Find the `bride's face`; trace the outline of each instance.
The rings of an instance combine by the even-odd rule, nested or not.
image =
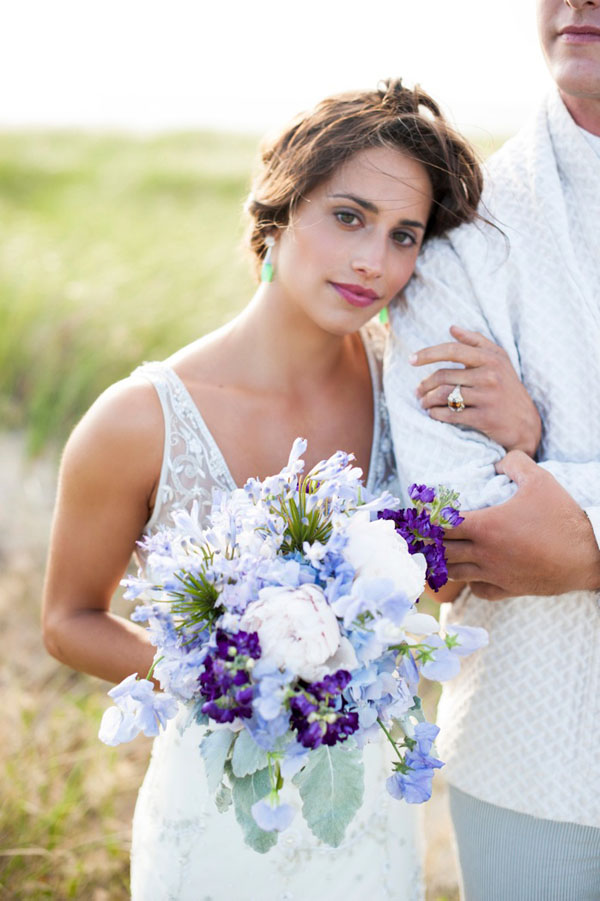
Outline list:
[[[432,188],[424,165],[397,150],[380,147],[359,152],[335,172],[331,178],[310,193],[299,205],[289,226],[279,235],[274,256],[277,289],[284,294],[282,301],[293,303],[325,330],[338,334],[346,334],[356,330],[389,303],[407,283],[413,272],[432,204]]]

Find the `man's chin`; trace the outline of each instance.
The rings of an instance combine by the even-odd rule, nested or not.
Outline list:
[[[551,73],[565,101],[569,97],[579,98],[600,103],[600,44],[593,56],[585,57],[581,55],[576,58],[568,58],[554,64],[551,68]]]

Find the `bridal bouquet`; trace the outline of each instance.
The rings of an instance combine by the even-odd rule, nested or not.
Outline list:
[[[382,732],[394,748],[395,761],[386,785],[392,797],[416,804],[430,798],[433,772],[444,764],[431,753],[438,727],[424,721],[417,692],[419,674],[439,681],[457,674],[461,657],[488,643],[484,629],[456,626],[441,635],[437,621],[414,607],[427,582],[435,590],[447,580],[442,531],[460,522],[454,493],[415,485],[409,490],[414,507],[403,511],[390,493],[368,498],[351,456],[339,451],[304,475],[305,440],[295,440],[286,468],[272,478],[249,480],[243,489],[215,496],[206,527],[200,526],[197,508],[173,513],[174,526],[143,540],[147,564],[143,578],[126,578],[127,598],[142,600],[132,618],[145,623],[158,653],[146,680],[133,674],[109,692],[116,704],[104,713],[99,738],[112,745],[131,739],[141,731],[152,737],[185,704],[185,721],[206,724],[200,750],[217,806],[222,812],[232,804],[249,846],[265,853],[296,814],[293,806],[282,801],[280,791],[290,779],[299,791],[304,818],[315,836],[336,847],[363,800],[363,746]],[[164,691],[154,691],[151,675]]]

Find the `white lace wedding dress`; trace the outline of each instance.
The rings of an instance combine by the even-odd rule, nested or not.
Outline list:
[[[137,801],[133,824],[131,883],[133,901],[321,901],[341,901],[393,899],[397,901],[418,901],[423,898],[418,810],[391,798],[385,790],[385,778],[391,773],[389,746],[386,740],[368,745],[364,752],[365,772],[365,799],[342,844],[336,850],[315,839],[303,820],[295,787],[288,787],[298,811],[290,829],[280,835],[277,845],[264,855],[253,851],[244,842],[233,808],[219,814],[207,787],[204,765],[198,748],[206,728],[195,723],[180,731],[187,712],[183,710],[154,741],[151,761]],[[135,371],[150,380],[159,395],[165,419],[165,451],[155,510],[145,532],[170,523],[169,514],[175,508],[189,507],[195,499],[208,511],[214,486],[228,491],[235,486],[227,464],[183,383],[165,363],[150,363]],[[368,489],[393,488],[394,464],[388,421],[381,388],[381,366],[384,331],[372,325],[362,331],[373,383],[375,419],[368,483]]]

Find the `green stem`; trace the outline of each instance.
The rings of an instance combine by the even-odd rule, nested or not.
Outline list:
[[[272,762],[272,756],[270,752],[268,752],[267,755],[268,766],[270,783],[272,792],[276,791],[276,781],[274,777]]]
[[[163,659],[164,659],[164,655],[161,655],[161,656],[155,659],[152,664],[146,676],[146,680],[151,680],[155,668],[159,662]]]
[[[387,729],[384,725],[380,718],[377,718],[377,721],[380,727],[386,736],[388,740],[393,747],[397,755],[402,762],[404,762],[404,758],[402,756],[399,751],[396,743]]]

